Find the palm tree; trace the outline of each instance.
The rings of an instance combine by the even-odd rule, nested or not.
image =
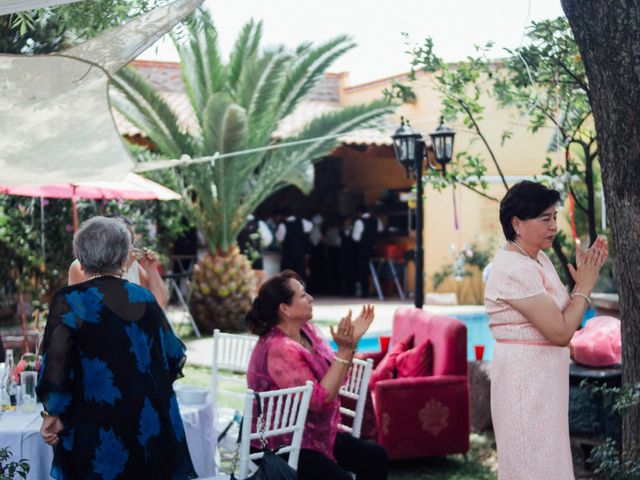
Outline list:
[[[201,10],[173,38],[180,57],[183,81],[198,124],[198,134],[186,133],[179,128],[177,116],[154,88],[134,68],[125,69],[113,83],[123,95],[113,97],[115,107],[146,134],[163,156],[176,159],[186,154],[194,158],[222,154],[216,161],[183,167],[178,175],[182,180],[189,212],[196,225],[206,238],[210,251],[196,266],[191,306],[197,322],[204,332],[211,332],[213,328],[242,331],[244,315],[255,292],[255,280],[247,260],[237,252],[236,239],[248,216],[271,194],[288,185],[294,185],[307,193],[313,186],[313,162],[328,154],[335,147],[337,135],[371,124],[392,112],[392,106],[382,101],[348,107],[312,120],[296,135],[278,140],[273,137],[280,121],[291,113],[308,92],[315,86],[329,66],[355,44],[347,37],[340,36],[316,46],[306,42],[292,51],[283,48],[261,49],[262,23],[251,20],[244,25],[226,64],[222,59],[217,41],[217,34],[208,12]],[[292,142],[296,145],[280,148],[263,148]],[[234,152],[247,152],[234,156],[227,155]]]

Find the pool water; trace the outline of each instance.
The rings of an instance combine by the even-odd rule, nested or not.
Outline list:
[[[495,343],[488,324],[489,320],[488,314],[484,313],[449,313],[448,316],[456,318],[464,323],[467,328],[467,356],[468,360],[475,360],[474,345],[481,345],[485,346],[483,360],[491,360]],[[358,351],[364,353],[380,352],[379,339],[379,332],[377,335],[365,336],[358,342]],[[595,309],[589,309],[585,314],[582,326],[591,318],[595,316]],[[330,339],[331,347],[336,351],[337,345]]]

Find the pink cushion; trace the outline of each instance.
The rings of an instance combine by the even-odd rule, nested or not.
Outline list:
[[[395,343],[375,369],[372,371],[370,379],[370,389],[373,390],[377,381],[395,378],[396,368],[396,358],[402,353],[412,348],[414,335],[410,335],[402,340]]]
[[[593,317],[588,321],[583,329],[577,331],[570,342],[575,362],[592,367],[604,367],[616,364],[621,363],[621,323],[617,318],[605,316]]]
[[[433,346],[429,339],[425,339],[421,344],[409,350],[403,352],[397,355],[396,360],[397,378],[405,378],[431,376],[433,373]]]

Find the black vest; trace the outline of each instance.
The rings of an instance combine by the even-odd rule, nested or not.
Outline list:
[[[360,248],[362,252],[368,255],[374,255],[375,251],[377,239],[377,225],[378,227],[377,217],[371,216],[367,218],[361,218],[362,223],[363,221],[364,228],[361,239],[359,243]]]
[[[288,220],[285,222],[286,232],[282,245],[283,256],[294,257],[292,258],[304,257],[305,251],[305,238],[302,220],[296,217],[294,220]]]

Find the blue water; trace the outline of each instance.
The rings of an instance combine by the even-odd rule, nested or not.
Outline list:
[[[456,318],[463,322],[467,328],[467,356],[468,360],[475,360],[474,345],[484,345],[485,349],[484,351],[483,360],[491,360],[495,343],[488,324],[489,319],[487,313],[448,313],[447,315],[451,317]],[[372,336],[366,336],[361,339],[358,345],[358,352],[368,353],[380,351],[378,335]],[[595,309],[590,309],[586,311],[582,324],[582,326],[591,318],[595,316]],[[331,347],[336,351],[337,347],[334,342],[330,340]]]

